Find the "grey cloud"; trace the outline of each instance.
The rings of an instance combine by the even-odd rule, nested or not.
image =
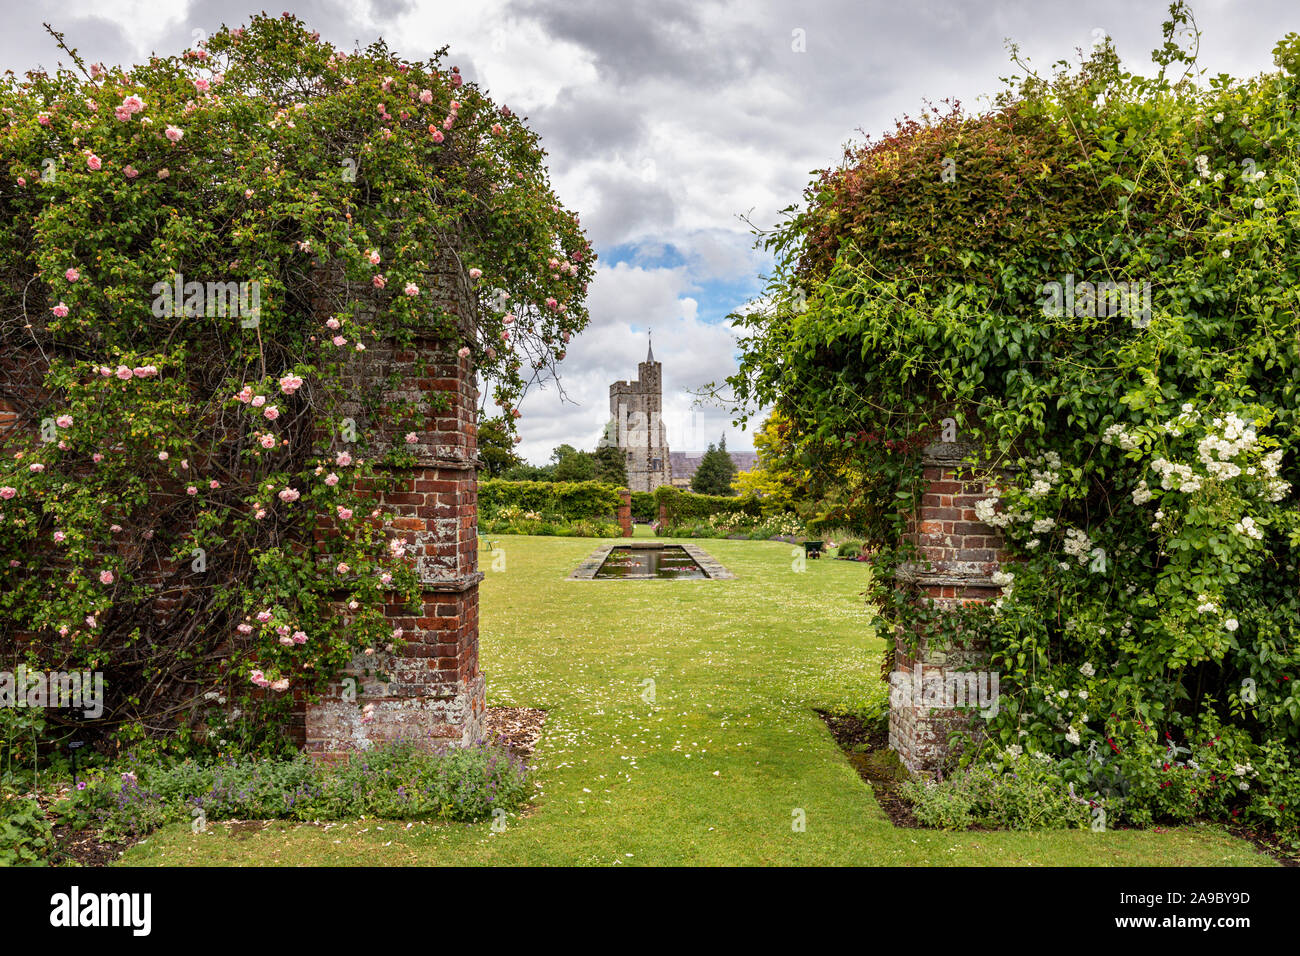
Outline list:
[[[604,90],[568,87],[562,90],[554,103],[532,110],[528,117],[529,125],[541,135],[544,146],[554,155],[589,156],[614,149],[625,150],[636,146],[647,133],[642,111],[619,96]]]
[[[620,84],[641,83],[654,77],[706,82],[751,71],[761,51],[761,34],[752,31],[742,17],[731,22],[725,35],[710,26],[700,15],[709,6],[684,0],[673,0],[652,4],[621,4],[599,0],[559,3],[548,0],[521,0],[510,5],[511,15],[535,21],[553,36],[577,44],[593,54],[602,79]]]
[[[599,171],[589,177],[590,188],[582,221],[584,227],[598,247],[619,242],[629,237],[671,227],[674,218],[672,197],[669,192],[656,182],[643,180],[631,171],[622,174]]]

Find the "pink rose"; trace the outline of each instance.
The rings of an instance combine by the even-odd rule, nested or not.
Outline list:
[[[482,275],[482,270],[475,268],[471,268],[469,271],[469,277],[473,280],[478,280]]]
[[[0,499],[8,500],[14,498],[17,492],[15,488],[11,486],[0,487]]]
[[[300,497],[300,492],[291,488],[282,489],[278,494],[278,496],[282,501],[289,502],[297,501]]]
[[[346,574],[351,570],[348,564],[341,562],[336,566],[336,571],[340,574]]]
[[[291,642],[295,644],[303,644],[308,640],[307,635],[301,629],[293,632],[291,638]]]
[[[418,443],[418,435],[414,432],[410,432],[405,435],[405,442],[408,444],[414,444]]]
[[[408,282],[404,289],[404,294],[409,297],[413,297],[419,294],[418,286],[412,282]]]
[[[126,109],[131,115],[142,111],[144,107],[142,99],[137,95],[130,95],[123,99],[122,107]]]
[[[343,451],[336,454],[336,464],[343,467],[349,466],[352,462],[352,457],[348,452]]]
[[[72,267],[65,271],[65,279],[69,282],[75,282],[79,280],[80,276],[79,269]]]
[[[435,143],[442,143],[445,138],[443,132],[431,125],[429,128]]]
[[[372,285],[376,288],[383,289],[386,285],[386,278],[381,274],[376,274],[372,280]]]
[[[71,416],[65,414],[60,416],[56,420],[56,426],[63,428],[67,428],[72,426],[73,420]]]
[[[29,466],[29,471],[33,473],[40,473],[45,470],[45,466],[40,463],[34,463]]]
[[[264,405],[266,400],[265,396],[257,395],[251,399],[251,405],[254,407],[260,407]]]
[[[54,315],[61,318],[66,317],[69,313],[69,307],[61,301],[55,306],[51,310]]]
[[[274,435],[269,433],[263,435],[259,440],[259,441],[263,448],[269,449],[275,446],[276,440]]]
[[[130,179],[134,179],[139,175],[138,171],[134,169],[134,167],[128,164],[123,171],[125,176]]]
[[[333,337],[332,341],[335,346],[341,347],[347,343],[347,339],[343,335],[338,335]]]
[[[339,479],[336,474],[330,473],[325,479],[325,483],[329,486],[334,486],[338,484]]]
[[[263,412],[264,417],[270,420],[276,420],[280,414],[277,407],[272,405],[265,408]]]
[[[160,451],[157,456],[159,461],[166,461],[169,457],[169,453],[166,451]]]
[[[114,580],[114,576],[111,570],[104,570],[99,575],[99,579],[100,583],[105,585],[112,584]]]
[[[169,125],[165,132],[165,137],[173,143],[178,143],[183,137],[183,131],[177,127]]]
[[[100,453],[97,452],[92,455],[92,460],[94,463],[98,463],[103,460],[104,456]]]
[[[335,509],[339,519],[346,521],[351,519],[353,516],[353,512],[351,509],[341,506],[339,506]]]
[[[61,531],[57,531],[52,535],[53,539],[56,543],[60,543],[64,541],[66,537],[65,533]]]
[[[197,495],[198,491],[197,487],[191,485],[187,487],[186,491],[187,495],[192,496]]]
[[[234,397],[239,401],[246,404],[249,403],[252,397],[252,392],[250,387],[246,386]]]
[[[90,170],[95,171],[101,170],[102,166],[102,161],[98,156],[92,153],[87,157],[87,165]]]
[[[464,346],[459,349],[457,354],[461,358],[466,358],[471,354],[471,350],[468,346]]]
[[[132,378],[132,373],[131,369],[123,365],[119,365],[114,373],[119,380],[125,381]]]
[[[256,616],[257,620],[262,623],[267,623],[272,619],[273,615],[269,610],[262,610]]]

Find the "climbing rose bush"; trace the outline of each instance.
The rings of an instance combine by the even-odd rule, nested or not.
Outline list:
[[[383,489],[384,465],[408,463],[421,432],[445,403],[426,396],[424,406],[345,390],[344,364],[374,344],[408,345],[416,332],[448,341],[488,380],[501,407],[515,407],[527,387],[554,373],[568,339],[588,321],[583,301],[594,259],[575,215],[561,207],[549,185],[537,136],[444,61],[445,50],[426,62],[403,61],[381,42],[356,52],[336,49],[289,15],[224,29],[196,48],[129,68],[89,64],[64,46],[68,67],[0,80],[0,315],[4,400],[20,414],[19,426],[0,437],[0,642],[40,665],[105,671],[109,708],[97,726],[124,740],[151,734],[184,745],[201,735],[226,747],[283,744],[280,726],[295,694],[317,692],[355,655],[401,642],[384,624],[382,604],[414,597],[414,580],[400,540],[388,534],[369,489]],[[429,276],[459,273],[479,305],[475,316],[445,313]],[[344,402],[363,402],[367,414],[407,440],[388,450],[345,414]],[[165,619],[153,613],[159,594],[172,600]]]
[[[1000,708],[963,758],[1010,769],[1022,753],[1052,762],[1063,787],[1132,821],[1212,817],[1295,830],[1300,820],[1300,518],[1298,506],[1300,335],[1293,290],[1300,281],[1300,37],[1291,33],[1274,49],[1278,71],[1247,80],[1218,77],[1197,86],[1194,59],[1173,41],[1190,16],[1176,3],[1151,77],[1125,71],[1107,44],[1074,69],[1013,84],[983,116],[955,107],[901,123],[890,137],[849,150],[842,165],[819,174],[784,224],[764,238],[777,260],[763,307],[735,318],[746,329],[740,373],[731,380],[742,408],[774,405],[789,422],[794,460],[816,472],[852,468],[869,475],[882,571],[916,557],[899,543],[925,484],[918,451],[931,441],[966,441],[993,489],[972,516],[1003,531],[1011,556],[994,578],[1000,601],[941,612],[904,587],[881,589],[897,633],[986,647],[1001,678]]]

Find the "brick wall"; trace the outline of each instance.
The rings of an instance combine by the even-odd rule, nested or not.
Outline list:
[[[416,611],[395,601],[384,607],[391,626],[403,629],[403,644],[395,654],[378,647],[373,657],[360,656],[320,702],[305,708],[305,747],[327,755],[367,748],[379,740],[410,739],[430,748],[446,742],[468,743],[482,736],[486,686],[478,664],[478,587],[483,575],[477,569],[477,489],[475,476],[477,392],[471,358],[456,355],[457,343],[423,335],[409,348],[374,346],[354,355],[345,374],[351,393],[361,397],[382,382],[382,399],[413,401],[413,411],[430,419],[412,446],[404,441],[409,423],[371,420],[360,400],[344,406],[341,413],[354,419],[371,455],[380,455],[393,445],[415,453],[416,463],[397,472],[393,491],[377,493],[387,534],[403,541],[406,558],[413,563],[422,591]],[[464,273],[454,257],[447,257],[439,271],[426,277],[427,291],[435,305],[466,322],[473,318],[473,300]],[[430,400],[436,394],[446,399],[447,408],[438,411]],[[375,705],[367,715],[360,705]]]
[[[1000,532],[976,519],[975,503],[989,496],[990,481],[970,465],[979,451],[973,446],[957,442],[931,444],[922,451],[923,478],[929,483],[909,524],[907,538],[920,552],[920,560],[897,569],[896,584],[914,587],[916,601],[933,600],[938,608],[955,608],[965,603],[994,601],[1002,591],[991,579],[1005,558],[1003,539]],[[948,740],[952,733],[965,730],[979,734],[980,718],[968,711],[930,704],[915,691],[944,678],[946,672],[982,669],[987,649],[977,645],[943,644],[924,632],[916,634],[916,648],[904,633],[895,637],[895,664],[891,679],[889,743],[904,765],[915,774],[929,776],[940,773],[952,753]]]
[[[620,504],[617,510],[617,517],[623,537],[633,537],[633,524],[631,512],[631,492],[626,489],[620,489]]]

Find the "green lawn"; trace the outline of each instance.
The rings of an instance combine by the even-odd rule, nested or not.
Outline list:
[[[545,708],[549,716],[536,755],[536,805],[497,834],[488,826],[355,821],[330,827],[286,823],[235,830],[220,824],[201,836],[182,825],[168,827],[126,854],[125,864],[337,865],[546,864],[1269,865],[1272,861],[1216,828],[1181,828],[1156,832],[949,833],[893,828],[813,710],[854,704],[877,681],[881,647],[862,597],[868,566],[854,562],[811,561],[803,574],[792,570],[792,547],[778,542],[697,541],[737,575],[730,581],[569,581],[564,578],[600,542],[589,539],[499,537],[507,569],[488,573],[481,594],[481,653],[490,703]],[[793,832],[794,811],[805,814],[806,831]],[[654,704],[645,701],[652,680]]]

